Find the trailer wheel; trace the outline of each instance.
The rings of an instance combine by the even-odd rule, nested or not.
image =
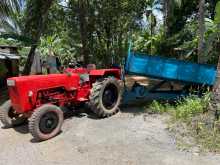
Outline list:
[[[101,81],[97,81],[97,82],[93,84],[93,88],[91,90],[90,96],[90,100],[89,105],[91,106],[91,110],[95,113],[100,117],[108,117],[114,115],[119,109],[119,107],[121,99],[121,88],[118,80],[113,78],[108,78]]]
[[[29,130],[33,137],[38,141],[42,141],[47,140],[57,135],[61,130],[64,118],[63,113],[60,108],[54,105],[43,105],[35,110],[29,120]]]
[[[11,101],[9,100],[5,102],[0,108],[0,119],[1,121],[4,126],[4,127],[9,128],[16,126],[18,126],[23,124],[27,121],[27,117],[26,119],[22,114],[15,113],[17,112],[12,108]]]

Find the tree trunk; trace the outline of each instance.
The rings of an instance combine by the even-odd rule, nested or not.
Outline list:
[[[87,27],[88,25],[87,21],[86,19],[87,13],[86,4],[88,3],[84,1],[86,0],[78,0],[78,15],[80,28],[80,32],[82,47],[82,54],[84,62],[85,65],[89,64],[89,51],[88,44],[89,46],[88,35]]]
[[[45,1],[46,0],[40,2],[39,3],[39,0],[32,2],[30,0],[30,3],[28,7],[30,7],[29,13],[27,14],[31,15],[27,20],[25,27],[25,29],[26,33],[30,35],[30,38],[32,38],[34,44],[32,45],[23,71],[23,75],[29,75],[31,70],[31,68],[34,58],[36,48],[39,41],[44,28],[49,9],[51,7],[53,0],[49,0]],[[42,9],[38,12],[40,13],[32,13],[36,10],[32,10],[34,9],[34,7]],[[31,14],[37,14],[37,20],[34,20]],[[32,24],[32,26],[29,25]],[[32,3],[34,4],[31,4]],[[41,6],[38,6],[39,5]]]
[[[218,93],[220,93],[220,56],[219,56],[217,68],[216,81],[214,87],[214,91]]]
[[[30,50],[28,56],[28,58],[25,64],[25,66],[23,71],[23,75],[29,75],[31,70],[31,67],[34,59],[35,51],[37,47],[37,45],[33,45]]]
[[[165,0],[163,3],[163,7],[164,19],[164,23],[165,35],[167,39],[170,35],[170,31],[169,26],[170,28],[169,23],[170,25],[169,20],[170,10],[171,0]]]
[[[199,30],[198,34],[199,33],[198,49],[198,63],[204,63],[205,61],[203,54],[204,56],[204,54],[205,38],[204,40],[205,26],[205,0],[200,0],[199,5],[199,14],[198,12],[199,17],[198,20]]]

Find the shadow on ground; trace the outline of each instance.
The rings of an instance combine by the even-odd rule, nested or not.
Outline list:
[[[12,128],[17,132],[23,134],[28,134],[29,133],[28,124],[26,123],[23,125]]]

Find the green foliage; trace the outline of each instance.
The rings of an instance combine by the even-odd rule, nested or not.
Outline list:
[[[62,6],[60,2],[63,0],[25,0],[25,6],[21,7],[20,2],[16,0],[8,1],[4,0],[0,2],[0,18],[2,22],[0,28],[4,26],[7,33],[0,37],[8,38],[12,38],[25,46],[38,43],[40,37],[41,37],[39,45],[42,52],[46,55],[51,43],[50,38],[52,38],[53,45],[52,49],[59,55],[61,59],[84,58],[89,59],[89,62],[97,64],[102,67],[111,63],[120,63],[121,59],[126,56],[128,45],[128,41],[130,37],[135,41],[134,46],[134,51],[144,52],[152,55],[156,54],[174,58],[187,60],[196,61],[197,55],[198,37],[197,33],[198,29],[197,16],[198,11],[197,7],[198,1],[194,0],[190,1],[186,0],[171,0],[167,1],[159,0],[114,0],[110,1],[106,0],[93,0],[89,1],[81,0],[73,0],[67,1],[66,5]],[[218,26],[220,18],[220,3],[216,1],[207,1],[207,9],[205,14],[206,18],[205,47],[205,58],[208,63],[216,63],[220,51],[219,42],[219,30]],[[146,16],[147,26],[143,29],[139,24],[144,15]],[[156,19],[157,15],[163,12],[164,16],[163,24]],[[13,26],[9,26],[7,19],[9,19]],[[213,14],[216,10],[216,15],[214,21]]]
[[[75,58],[74,54],[76,54],[75,49],[70,47],[70,45],[69,44],[65,42],[65,38],[63,36],[62,38],[58,36],[54,35],[55,36],[42,37],[41,39],[41,43],[39,47],[40,50],[44,58],[48,55],[49,49],[53,50],[54,53],[58,56],[61,61],[61,62],[65,63],[64,62],[73,60],[74,56]]]
[[[165,14],[165,20],[164,20],[167,27],[168,28],[164,31],[168,34],[164,34],[168,37],[170,37],[181,31],[189,18],[197,12],[197,8],[198,2],[197,0],[190,0],[192,1],[186,0],[165,0],[167,1],[162,1],[165,5],[164,4]]]
[[[193,127],[191,128],[198,131],[194,131],[194,136],[198,144],[199,144],[204,148],[203,150],[214,152],[216,153],[217,151],[219,154],[220,150],[220,121],[216,121],[212,120],[211,123],[209,118],[207,121],[207,117],[202,116],[198,121],[197,119],[197,124]],[[210,116],[209,117],[210,119]]]
[[[153,55],[158,54],[162,54],[162,52],[160,52],[160,48],[163,41],[164,41],[164,37],[163,32],[157,32],[159,33],[155,35],[151,35],[149,31],[147,30],[144,31],[140,33],[136,33],[138,34],[133,35],[134,41],[134,47],[133,49],[138,52],[148,53],[149,54]],[[164,53],[163,54],[164,56]]]
[[[0,38],[0,45],[5,45],[18,46],[20,43],[14,40],[4,39],[5,38]]]
[[[216,6],[216,10],[215,8],[216,13],[215,18],[215,22],[216,24],[220,24],[220,1],[219,1]]]
[[[1,62],[0,63],[0,77],[5,75],[8,71],[4,64]]]
[[[191,118],[206,111],[210,100],[211,95],[209,92],[202,97],[201,98],[197,96],[189,96],[181,100],[177,101],[175,105],[172,105],[168,103],[164,104],[157,101],[153,101],[149,108],[154,112],[157,113],[161,113],[168,112],[172,114],[172,118],[175,120],[181,120],[186,121]]]
[[[100,1],[95,0],[89,1],[81,1],[71,0],[69,5],[70,9],[68,14],[71,19],[67,19],[67,22],[69,30],[69,35],[72,39],[72,45],[81,55],[88,56],[91,62],[97,63],[97,61],[102,61],[98,65],[102,65],[111,64],[111,61],[118,62],[126,55],[128,43],[128,39],[130,35],[129,31],[136,30],[138,27],[136,23],[136,20],[140,19],[145,8],[146,0],[134,0],[128,1],[124,0],[116,1],[117,0],[110,1],[106,0]]]
[[[0,3],[0,29],[2,29],[6,34],[11,33],[15,34],[20,35],[23,29],[23,21],[22,21],[24,16],[22,4],[22,2],[18,0],[2,0]]]
[[[160,114],[171,111],[173,107],[169,104],[168,103],[164,104],[154,100],[150,105],[148,108],[152,111],[152,112],[157,114],[158,112]]]
[[[201,98],[195,97],[196,96],[191,96],[186,98],[182,101],[180,101],[177,103],[174,115],[175,119],[181,119],[186,120],[195,116],[196,115],[200,114],[207,110],[207,108],[209,101],[210,98],[209,93]]]
[[[169,104],[165,104],[155,101],[152,103],[148,109],[152,110],[152,112],[161,114],[165,112],[171,115],[169,122],[169,130],[175,134],[176,142],[179,148],[184,149],[190,149],[196,146],[201,151],[220,152],[220,120],[216,120],[214,112],[208,110],[208,108],[211,96],[211,93],[206,93],[201,99],[196,96],[190,96],[178,102],[174,105]]]

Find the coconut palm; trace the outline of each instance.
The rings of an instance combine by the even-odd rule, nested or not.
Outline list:
[[[1,0],[0,3],[0,27],[1,31],[7,32],[11,32],[20,34],[21,32],[20,24],[17,18],[17,15],[21,12],[22,8],[23,1],[19,0]]]
[[[153,37],[155,30],[156,25],[157,27],[157,14],[161,13],[162,15],[162,7],[160,1],[161,0],[148,0],[147,3],[146,10],[145,8],[146,17],[149,27],[151,37],[152,35]],[[151,54],[153,53],[152,46],[152,40],[151,43]]]
[[[40,38],[44,30],[48,14],[50,8],[54,0],[28,0],[26,8],[27,7],[25,15],[25,22],[24,33],[30,37],[33,42],[33,43],[29,52],[27,61],[24,68],[23,73],[24,74],[26,75],[30,73],[31,67],[31,66],[33,62],[35,51],[38,45],[38,43],[40,40]]]
[[[34,53],[37,47],[37,45],[40,39],[40,37],[43,32],[47,17],[49,9],[52,4],[53,0],[27,0],[25,1],[26,5],[26,9],[24,10],[22,9],[22,5],[24,2],[24,0],[1,0],[0,3],[0,25],[1,23],[0,29],[2,29],[2,31],[11,33],[16,34],[22,35],[22,34],[31,39],[32,41],[31,49],[28,55],[28,57],[23,73],[25,74],[29,74],[34,57]],[[24,25],[23,33],[22,33],[18,23],[15,18],[16,14],[20,12],[21,10],[25,11],[24,15],[25,15]]]
[[[155,26],[156,28],[157,22],[157,14],[160,14],[158,13],[162,14],[162,7],[160,1],[161,0],[148,0],[147,4],[146,9],[145,8],[147,20],[150,26],[149,25],[150,29],[149,27],[151,34],[152,36],[154,32],[154,30]]]
[[[169,37],[170,33],[169,26],[170,28],[170,18],[174,16],[173,13],[174,8],[177,7],[181,7],[183,0],[162,0],[159,2],[161,2],[163,6],[164,20],[164,29],[166,30],[164,30],[167,37]]]

